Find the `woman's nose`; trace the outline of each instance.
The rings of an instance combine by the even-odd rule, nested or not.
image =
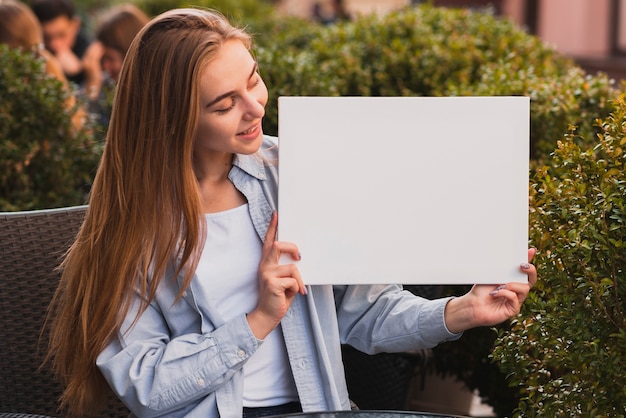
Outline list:
[[[256,119],[264,117],[265,112],[265,106],[267,102],[267,94],[258,93],[256,94],[249,94],[246,100],[247,110],[246,114],[252,119]]]

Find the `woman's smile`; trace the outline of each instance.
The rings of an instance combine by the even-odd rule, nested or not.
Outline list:
[[[237,136],[243,139],[256,139],[261,132],[260,127],[261,127],[261,123],[259,122],[253,126],[248,129],[237,134]]]

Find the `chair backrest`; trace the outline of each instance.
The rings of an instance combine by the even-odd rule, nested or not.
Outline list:
[[[41,366],[47,344],[46,333],[41,333],[49,304],[58,284],[59,274],[55,270],[65,252],[74,239],[86,213],[86,205],[66,208],[20,212],[0,212],[0,412],[26,413],[59,416],[58,403],[61,387],[48,368]],[[129,412],[120,401],[112,397],[100,417],[127,417]]]

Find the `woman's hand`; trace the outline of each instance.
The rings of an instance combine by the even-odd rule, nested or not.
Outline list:
[[[445,322],[450,332],[457,333],[479,326],[493,326],[519,314],[521,305],[528,295],[529,291],[537,281],[537,273],[535,267],[530,262],[536,253],[536,249],[528,249],[528,263],[524,263],[519,268],[528,275],[528,283],[511,282],[500,286],[488,285],[474,285],[468,293],[458,298],[451,299],[445,309]]]
[[[291,243],[276,241],[277,227],[277,216],[274,212],[265,238],[259,270],[259,299],[257,307],[247,316],[250,327],[257,338],[264,339],[280,322],[289,308],[296,294],[306,295],[306,290],[298,269],[295,264],[279,265],[280,254],[290,254],[293,260],[300,260],[301,256],[296,245]]]

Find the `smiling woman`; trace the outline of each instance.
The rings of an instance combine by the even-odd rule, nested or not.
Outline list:
[[[105,148],[90,196],[88,212],[78,236],[62,264],[62,278],[50,311],[53,329],[48,355],[66,386],[62,401],[68,416],[80,416],[94,411],[107,386],[139,417],[253,417],[307,411],[350,410],[350,406],[342,364],[341,342],[367,353],[420,349],[458,338],[466,328],[496,324],[518,313],[520,305],[537,279],[534,266],[523,263],[530,282],[477,286],[459,298],[428,300],[414,296],[397,285],[305,286],[296,263],[279,264],[281,254],[300,261],[297,243],[277,241],[277,139],[263,135],[261,125],[268,94],[250,50],[251,38],[215,11],[177,8],[157,16],[139,32],[128,52],[121,71]]]
[[[206,66],[200,80],[200,98],[201,108],[194,143],[194,160],[205,202],[214,202],[213,196],[220,195],[213,190],[225,186],[233,189],[232,195],[239,194],[227,177],[233,153],[248,155],[256,152],[261,146],[263,139],[261,124],[269,93],[258,72],[258,66],[245,45],[237,40],[228,40],[222,45],[217,54]],[[206,212],[230,209],[238,205],[239,198],[230,203],[221,199],[220,207],[205,207]]]

